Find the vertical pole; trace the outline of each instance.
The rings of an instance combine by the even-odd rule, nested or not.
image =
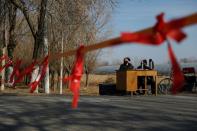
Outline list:
[[[62,94],[62,86],[63,84],[61,79],[63,78],[63,57],[61,57],[61,61],[60,70],[60,79],[61,77],[60,82],[60,94]],[[64,41],[63,37],[63,33],[62,31],[62,36],[61,47],[61,51],[63,54],[63,41]]]
[[[5,67],[1,72],[1,90],[2,92],[5,88],[4,84],[5,82]],[[4,46],[2,50],[2,55],[5,55],[6,51],[6,48]],[[5,60],[3,60],[1,64],[2,66],[5,65]]]
[[[8,31],[8,25],[9,23],[8,18],[8,14],[6,13],[7,9],[6,5],[7,7],[7,3],[8,2],[4,1],[4,13],[3,11],[4,15],[4,19],[3,22],[4,20],[4,25],[2,27],[4,31],[2,32],[4,32],[3,37],[3,43],[4,41],[2,51],[2,55],[5,55],[6,53],[6,47],[8,44],[9,38],[8,34],[9,36]],[[5,68],[4,68],[1,73],[1,90],[2,92],[5,88],[5,84],[4,86],[5,80],[5,76],[6,78],[5,73]],[[3,60],[1,64],[4,65],[5,65],[5,60]]]
[[[39,66],[36,66],[31,75],[31,78],[30,83],[34,82],[37,78],[38,80],[39,74],[39,69],[40,71]],[[33,92],[38,93],[38,86],[37,86],[35,91]]]
[[[44,85],[45,93],[48,94],[50,93],[49,84],[50,84],[49,79],[49,63],[47,66],[46,73],[44,79]],[[45,56],[48,55],[48,38],[45,37],[44,40],[44,54]]]
[[[47,32],[48,32],[47,27],[48,26],[47,23],[47,10],[48,10],[47,6],[48,0],[43,0],[45,1],[42,1],[45,7],[44,7],[43,7],[43,11],[45,11],[45,15],[43,16],[45,17],[43,22],[44,22],[43,33],[44,37],[43,35],[44,41],[44,56],[47,56],[49,53],[48,39]],[[44,79],[44,85],[45,93],[48,94],[50,93],[50,86],[49,71],[49,63],[47,66],[46,73]],[[44,9],[45,8],[45,10]]]

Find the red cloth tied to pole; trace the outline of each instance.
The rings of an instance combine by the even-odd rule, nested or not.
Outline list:
[[[80,83],[83,72],[84,55],[84,53],[82,51],[84,47],[83,45],[79,47],[77,51],[75,63],[73,68],[72,71],[71,75],[63,80],[65,82],[69,80],[70,80],[69,87],[73,94],[72,107],[73,108],[77,108],[78,104],[79,95]]]
[[[5,60],[9,59],[7,55],[4,55],[0,57],[0,61],[1,63],[4,59]]]
[[[173,94],[176,94],[179,90],[180,92],[184,84],[184,76],[178,63],[172,49],[171,45],[168,43],[168,51],[169,57],[171,61],[172,65],[173,81],[173,86],[171,90]]]
[[[49,61],[49,56],[46,56],[43,61],[41,65],[42,67],[42,69],[41,74],[39,74],[35,81],[29,84],[28,86],[31,88],[30,93],[33,93],[41,80],[43,79],[46,73]]]
[[[9,82],[12,83],[14,79],[14,76],[18,77],[19,75],[19,69],[22,61],[21,60],[17,60],[14,66],[14,68],[12,74],[11,74]]]
[[[34,69],[34,67],[37,62],[35,60],[32,64],[27,67],[21,72],[17,75],[17,79],[13,82],[15,83],[13,84],[21,82],[23,79],[25,75],[30,75],[31,73]]]
[[[22,60],[17,60],[15,64],[14,63],[13,71],[9,79],[9,82],[12,83],[14,81],[14,82],[13,85],[13,86],[17,83],[22,81],[22,80],[25,75],[29,75],[33,70],[34,67],[36,63],[36,61],[34,61],[31,65],[26,68],[20,73],[19,69],[22,62]],[[13,63],[14,62],[10,60],[8,56],[4,55],[0,58],[0,62],[2,62],[4,60],[9,61],[2,67],[0,67],[0,72],[5,68],[6,68],[12,65]],[[16,78],[15,82],[14,79],[14,78],[15,76]]]
[[[23,71],[18,74],[16,80],[15,79],[14,84],[18,83],[22,81],[25,75],[30,75],[31,73],[34,69],[34,67],[37,62],[35,60],[34,62],[23,70]]]
[[[4,66],[0,67],[0,72],[5,68],[6,68],[12,65],[13,63],[13,61],[8,58],[8,61]],[[6,57],[5,61],[7,59]]]

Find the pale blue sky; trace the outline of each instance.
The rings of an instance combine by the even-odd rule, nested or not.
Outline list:
[[[168,20],[179,17],[185,16],[192,13],[197,12],[197,0],[119,0],[119,3],[115,9],[112,15],[112,19],[110,21],[110,25],[112,29],[112,37],[116,37],[120,35],[120,32],[129,31],[135,31],[152,26],[154,25],[156,21],[155,16],[161,12],[165,12],[165,19]],[[133,44],[118,46],[119,47],[108,48],[103,51],[110,51],[102,55],[102,59],[105,60],[110,59],[111,62],[117,59],[121,59],[128,55],[132,59],[137,58],[135,57],[142,58],[150,58],[154,59],[156,63],[163,63],[168,61],[167,50],[166,43],[161,46],[157,47],[149,46],[137,45]],[[197,25],[192,26],[184,28],[184,30],[188,36],[179,46],[174,42],[172,42],[174,51],[178,59],[183,58],[193,57],[197,58]]]

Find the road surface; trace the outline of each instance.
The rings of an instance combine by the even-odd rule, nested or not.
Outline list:
[[[71,100],[71,96],[28,96],[0,95],[0,131],[8,130],[13,131],[85,131],[127,131],[140,130],[153,131],[185,130],[197,131],[197,95],[187,96],[180,95],[178,96],[164,95],[166,96],[121,96],[81,96],[79,104],[79,108],[74,110],[70,108]]]

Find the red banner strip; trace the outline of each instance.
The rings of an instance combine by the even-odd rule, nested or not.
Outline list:
[[[173,39],[178,42],[180,42],[186,37],[185,33],[183,33],[180,29],[176,28],[177,29],[171,28],[167,29],[169,30],[164,30],[166,29],[166,25],[170,25],[168,24],[166,24],[163,18],[164,14],[162,12],[161,14],[157,16],[157,21],[158,21],[154,27],[154,31],[152,34],[151,32],[145,33],[137,33],[125,32],[121,34],[121,41],[124,42],[139,42],[138,44],[154,45],[155,46],[160,45],[165,41],[167,37],[169,37]],[[175,21],[178,23],[179,23],[179,21]],[[171,24],[175,24],[174,22]],[[170,27],[172,27],[171,25]]]
[[[173,78],[172,77],[173,81],[173,86],[171,90],[173,94],[175,94],[180,91],[181,91],[182,88],[184,84],[184,76],[178,63],[174,54],[171,46],[169,42],[168,44],[168,52],[170,60],[172,64]]]
[[[80,83],[83,72],[83,67],[84,57],[84,53],[82,51],[84,48],[84,46],[80,46],[77,51],[75,63],[73,68],[72,71],[71,75],[63,80],[65,82],[69,80],[70,80],[70,84],[69,86],[70,90],[74,93],[73,94],[72,108],[77,108],[78,104],[79,95]]]
[[[22,62],[21,60],[17,60],[13,68],[14,68],[12,74],[11,74],[9,82],[12,83],[14,80],[15,75],[17,78],[19,75],[19,69]]]
[[[0,72],[5,68],[7,68],[12,65],[13,65],[13,61],[9,60],[8,61],[4,66],[0,67]]]
[[[1,61],[9,59],[8,56],[4,55],[0,57],[0,62],[3,62]]]
[[[36,80],[28,85],[31,89],[30,92],[31,93],[33,93],[40,82],[44,77],[46,73],[48,65],[49,56],[46,56],[44,60],[41,65],[42,69],[41,74],[39,74]]]
[[[37,63],[35,60],[32,64],[27,67],[21,72],[20,71],[19,75],[16,76],[18,76],[16,80],[15,79],[14,84],[17,83],[21,82],[25,75],[30,75],[34,69],[34,67]]]

